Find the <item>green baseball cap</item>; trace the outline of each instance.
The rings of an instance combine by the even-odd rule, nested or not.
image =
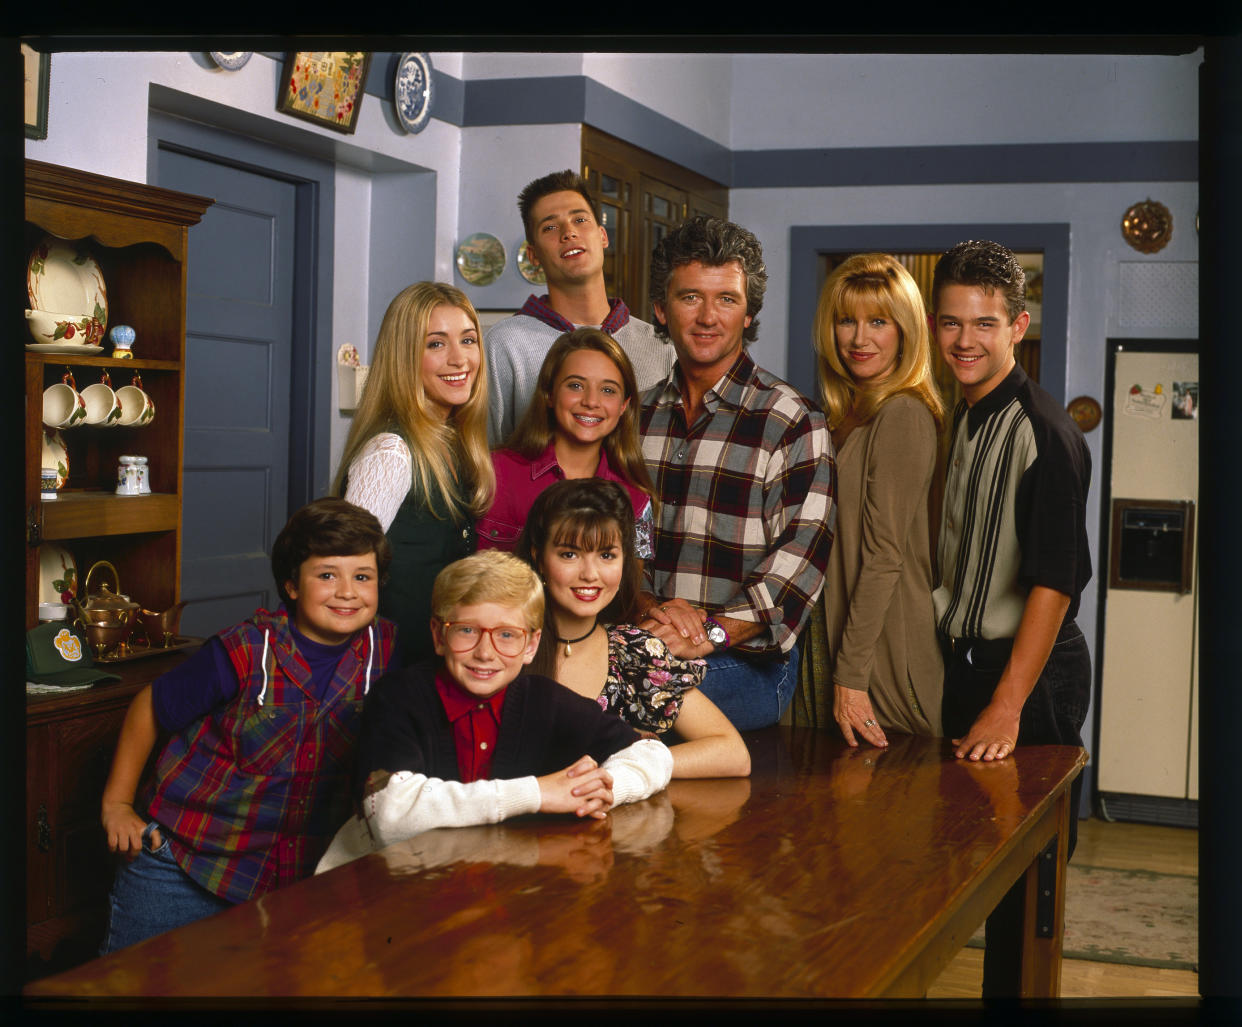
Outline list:
[[[92,659],[87,641],[64,621],[41,624],[28,631],[26,637],[26,677],[28,682],[55,685],[80,685],[106,681],[121,681],[119,675],[99,669]]]

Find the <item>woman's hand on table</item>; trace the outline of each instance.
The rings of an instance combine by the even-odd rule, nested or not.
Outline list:
[[[839,685],[834,685],[834,717],[847,744],[853,747],[857,747],[856,733],[875,747],[886,747],[889,743],[877,721],[867,691],[849,688]]]
[[[123,853],[129,861],[133,859],[141,852],[143,846],[142,837],[147,824],[135,811],[131,803],[119,802],[105,802],[102,808],[101,819],[110,851]],[[162,843],[158,828],[152,831],[152,848],[158,848]]]
[[[613,804],[613,780],[610,773],[597,765],[596,761],[588,755],[584,755],[578,761],[561,771],[537,778],[541,795],[540,813],[571,813],[581,818],[588,816],[602,820]]]

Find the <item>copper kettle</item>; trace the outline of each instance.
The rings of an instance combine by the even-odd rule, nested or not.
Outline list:
[[[88,570],[81,592],[81,597],[75,599],[73,604],[79,621],[84,624],[107,624],[111,625],[132,624],[136,612],[139,608],[139,604],[120,592],[119,577],[114,566],[109,561],[97,561]],[[110,591],[107,584],[102,584],[100,592],[91,595],[90,586],[92,575],[101,567],[106,568],[112,573],[115,591]]]

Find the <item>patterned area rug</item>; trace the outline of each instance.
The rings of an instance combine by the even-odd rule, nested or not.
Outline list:
[[[1198,877],[1076,865],[1071,862],[1068,868],[1063,958],[1197,971],[1198,953]],[[983,927],[969,941],[970,947],[983,948]]]

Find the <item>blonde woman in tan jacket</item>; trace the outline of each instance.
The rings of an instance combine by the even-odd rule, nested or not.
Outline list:
[[[917,285],[907,270],[890,255],[873,253],[853,256],[834,270],[820,293],[814,328],[821,395],[838,456],[838,519],[825,580],[824,599],[831,679],[803,682],[799,720],[826,724],[829,712],[851,747],[861,738],[876,746],[887,745],[887,731],[939,736],[943,669],[934,624],[928,500],[944,408],[932,375],[928,318]]]

